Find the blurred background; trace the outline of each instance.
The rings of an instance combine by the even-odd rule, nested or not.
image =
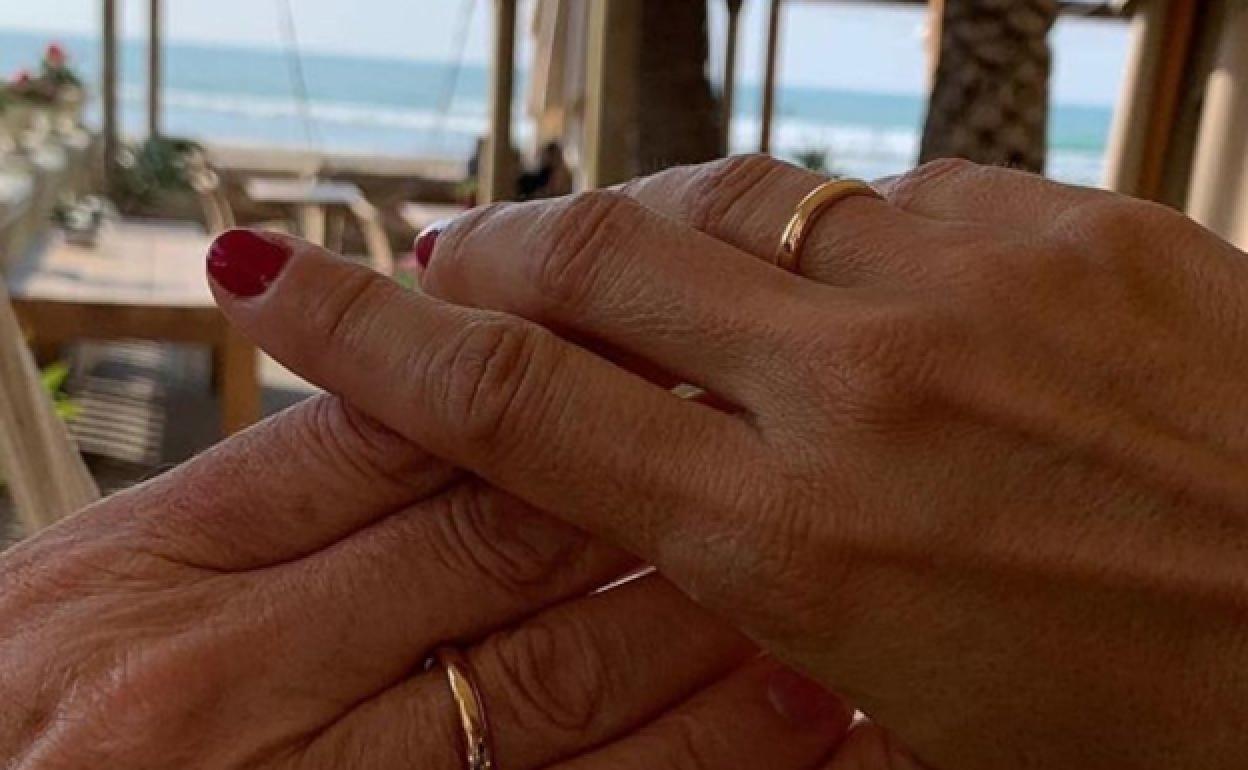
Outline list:
[[[745,152],[766,152],[826,174],[872,178],[904,171],[922,161],[952,156],[1027,169],[1070,183],[1101,186],[1180,208],[1240,245],[1248,239],[1244,184],[1248,11],[1242,0],[356,0],[5,0],[0,9],[0,527],[31,532],[99,493],[145,478],[315,391],[230,331],[209,296],[201,261],[214,235],[233,226],[272,227],[322,243],[411,286],[419,274],[411,240],[423,227],[486,201],[545,197],[603,186],[667,167]]]
[[[296,148],[464,162],[487,127],[493,0],[359,0],[348,5],[334,0],[164,0],[162,126],[168,133],[228,146]],[[783,157],[819,151],[848,173],[864,177],[894,173],[914,165],[927,98],[929,13],[922,3],[797,1],[784,4],[773,147]],[[1126,59],[1128,28],[1122,17],[1092,18],[1086,9],[1063,14],[1053,30],[1051,174],[1090,185],[1101,181],[1105,148]],[[34,66],[49,40],[64,44],[89,82],[99,79],[101,17],[99,0],[43,0],[0,7],[0,71],[11,73]],[[741,3],[730,151],[757,150],[767,43],[769,2],[754,0]],[[147,0],[119,2],[120,122],[123,134],[137,138],[146,132],[147,51],[151,6]],[[525,104],[535,72],[534,0],[517,2],[517,59],[513,109],[516,146],[531,150],[536,130]],[[705,3],[706,68],[711,87],[722,92],[730,3]],[[290,74],[291,51],[302,58],[307,95]],[[93,100],[88,120],[99,125],[98,100]],[[306,114],[316,123],[311,137],[303,121]],[[288,5],[295,33],[285,21]]]

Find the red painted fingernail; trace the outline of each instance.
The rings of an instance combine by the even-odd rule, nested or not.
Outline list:
[[[781,669],[771,675],[768,685],[768,696],[772,705],[779,714],[799,729],[836,736],[844,732],[852,719],[852,713],[844,701],[818,683],[788,669]]]
[[[425,228],[417,237],[414,244],[414,253],[422,268],[427,268],[432,257],[438,237],[446,226],[445,222],[439,221]]]
[[[238,229],[227,231],[214,241],[207,258],[207,270],[218,285],[236,296],[244,298],[254,297],[264,293],[280,274],[290,257],[290,252],[286,245],[277,239],[271,239],[249,230]]]

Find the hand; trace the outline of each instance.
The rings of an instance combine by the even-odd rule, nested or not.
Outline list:
[[[7,768],[231,769],[404,768],[463,770],[462,737],[444,673],[421,668],[434,647],[451,642],[466,650],[493,727],[496,760],[505,769],[620,770],[627,768],[813,768],[844,735],[852,713],[842,702],[755,653],[750,644],[653,575],[595,595],[588,593],[634,568],[634,560],[437,461],[333,398],[317,397],[163,476],[100,503],[0,556],[0,763]]]
[[[768,159],[745,158],[665,173],[619,191],[473,211],[441,234],[424,282],[435,298],[402,291],[383,279],[300,244],[266,293],[244,299],[217,292],[224,311],[274,355],[400,432],[527,500],[649,559],[690,595],[730,618],[768,649],[848,696],[936,768],[1230,768],[1248,756],[1248,645],[1244,644],[1248,590],[1248,418],[1243,395],[1248,369],[1248,259],[1176,213],[1104,193],[1061,186],[1024,174],[951,162],[928,166],[887,185],[889,200],[848,199],[823,215],[806,246],[801,278],[766,264],[797,201],[819,179]],[[697,383],[734,408],[722,411],[673,398],[658,383]]]

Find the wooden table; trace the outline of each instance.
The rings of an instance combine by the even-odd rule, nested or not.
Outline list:
[[[399,209],[399,214],[408,225],[418,233],[435,223],[453,219],[468,210],[468,207],[461,204],[416,202],[402,203]]]
[[[214,351],[224,433],[231,434],[255,422],[260,417],[260,392],[257,374],[257,350],[230,326],[211,298],[203,263],[211,241],[197,226],[164,223],[127,221],[106,226],[94,249],[69,244],[58,230],[51,231],[14,266],[7,279],[17,315],[37,345],[56,345],[78,339],[109,339],[130,338],[206,345]]]
[[[312,179],[276,178],[259,177],[248,180],[244,186],[245,193],[253,202],[286,206],[294,209],[302,237],[315,243],[324,245],[327,226],[327,210],[332,207],[351,209],[366,199],[359,187],[352,183]]]
[[[348,212],[353,216],[366,244],[369,264],[377,271],[387,275],[393,274],[394,256],[380,215],[358,186],[353,183],[330,180],[256,177],[248,180],[244,186],[245,193],[253,202],[286,206],[294,210],[301,236],[309,241],[335,249],[341,249],[342,217],[335,219],[336,243],[327,243],[328,218],[331,211],[337,213]]]

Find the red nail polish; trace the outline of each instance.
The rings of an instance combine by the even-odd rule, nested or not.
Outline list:
[[[422,268],[427,268],[432,257],[437,240],[445,226],[445,222],[438,221],[426,228],[417,236],[414,245],[414,253]]]
[[[236,296],[244,298],[254,297],[264,293],[280,274],[290,257],[290,251],[281,241],[264,237],[253,231],[241,229],[227,231],[214,241],[207,258],[207,270],[217,284]]]
[[[799,729],[834,736],[842,734],[852,720],[852,712],[844,701],[821,685],[791,670],[781,669],[771,675],[768,685],[768,696],[772,705],[778,713]]]

